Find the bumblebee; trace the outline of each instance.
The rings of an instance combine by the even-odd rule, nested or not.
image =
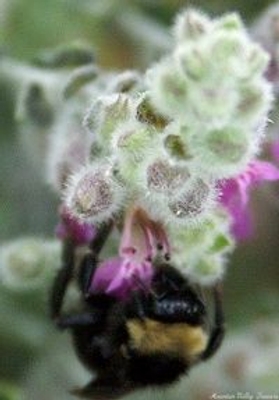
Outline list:
[[[76,395],[83,398],[104,400],[118,398],[135,390],[151,386],[169,385],[175,382],[193,366],[199,362],[207,360],[218,350],[224,335],[224,320],[220,290],[217,286],[213,289],[213,303],[214,309],[213,322],[209,323],[209,312],[200,294],[177,269],[165,262],[154,265],[155,272],[150,286],[147,290],[143,285],[132,293],[126,300],[120,301],[113,297],[104,293],[90,293],[89,288],[90,282],[98,265],[98,256],[106,240],[110,230],[109,225],[104,225],[99,230],[98,234],[89,246],[89,252],[84,255],[78,268],[77,282],[81,293],[82,309],[78,314],[66,315],[62,312],[63,302],[68,285],[74,275],[75,249],[71,241],[64,241],[63,264],[54,282],[50,300],[52,318],[60,329],[66,329],[71,331],[76,352],[83,365],[93,372],[94,378],[85,387],[71,391]]]

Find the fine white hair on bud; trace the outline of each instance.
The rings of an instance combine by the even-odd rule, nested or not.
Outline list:
[[[190,187],[186,187],[186,189],[182,189],[180,193],[168,202],[169,217],[169,221],[175,223],[184,225],[191,224],[198,222],[207,215],[214,203],[215,195],[215,189],[212,184],[201,179],[197,178]]]
[[[252,77],[260,77],[266,70],[270,61],[270,56],[267,52],[263,51],[262,47],[258,44],[257,43],[253,43],[250,48],[249,51],[247,58],[248,56],[248,63],[250,71]]]
[[[235,90],[235,85],[230,79],[226,80],[219,80],[219,84],[217,81],[217,76],[215,79],[209,80],[195,87],[191,87],[189,91],[189,100],[190,104],[187,108],[192,111],[187,115],[189,120],[194,124],[199,120],[199,124],[217,126],[222,126],[230,120],[230,116],[234,113],[238,103],[239,95],[237,90]],[[223,101],[225,97],[226,101]]]
[[[92,131],[96,134],[98,141],[106,146],[110,143],[113,133],[118,126],[133,117],[133,100],[125,93],[115,93],[113,94],[101,96],[96,100],[87,112],[84,119],[84,124],[86,128]]]
[[[209,57],[210,57],[207,46],[198,47],[193,43],[192,45],[182,44],[178,46],[174,54],[175,60],[181,72],[190,79],[197,81],[202,80],[208,77],[208,70],[210,61]]]
[[[146,183],[147,187],[151,192],[168,196],[172,195],[178,192],[185,183],[189,180],[191,176],[189,170],[184,166],[172,164],[168,159],[156,158],[152,163],[147,166],[146,175]]]
[[[218,62],[221,67],[228,73],[230,72],[238,77],[241,72],[241,65],[240,61],[246,62],[244,61],[247,60],[248,53],[250,49],[249,43],[249,39],[245,31],[239,31],[235,30],[231,31],[223,30],[216,30],[212,36],[210,43],[209,51],[214,52],[214,62]],[[245,71],[245,67],[243,72],[242,73]]]
[[[121,177],[129,184],[130,188],[137,185],[142,169],[142,162],[147,158],[149,154],[153,154],[154,150],[158,147],[157,134],[156,130],[149,126],[148,124],[142,123],[136,120],[132,120],[119,126],[114,133],[111,144],[111,146],[114,156],[117,160],[117,166]]]
[[[178,68],[174,64],[172,59],[167,58],[147,71],[146,78],[146,83],[149,93],[151,101],[161,113],[165,114],[168,118],[174,118],[180,115],[184,115],[188,99],[188,85],[186,77],[182,75]]]
[[[203,129],[203,125],[209,125],[213,127],[220,127],[237,119],[244,117],[241,122],[248,123],[252,115],[259,120],[269,109],[271,99],[268,95],[267,83],[258,84],[267,66],[269,58],[266,52],[258,45],[252,42],[243,26],[239,17],[235,14],[229,14],[220,19],[210,20],[197,11],[190,9],[180,15],[176,23],[175,34],[179,39],[171,55],[163,59],[147,71],[146,78],[146,85],[153,105],[161,112],[170,118]],[[244,106],[246,92],[248,103],[247,122],[245,113],[240,114]],[[244,88],[251,85],[257,87],[254,91]],[[259,116],[257,108],[263,111]]]
[[[179,269],[197,283],[202,284],[206,284],[213,283],[220,278],[225,268],[225,258],[234,249],[234,242],[230,232],[230,222],[226,214],[221,212],[216,206],[205,219],[198,224],[186,226],[170,226],[169,229],[171,239],[172,255],[172,260]]]
[[[177,42],[183,42],[198,39],[208,33],[212,27],[212,23],[208,17],[200,12],[194,9],[188,9],[178,15],[175,22],[173,32],[174,32],[174,36]]]
[[[202,257],[198,259],[194,259],[189,262],[189,267],[187,270],[187,275],[192,282],[197,283],[201,285],[211,285],[222,279],[223,275],[225,271],[226,264],[224,256],[221,254],[207,254]]]
[[[254,127],[259,125],[263,121],[267,118],[268,113],[270,110],[273,99],[272,86],[268,84],[264,79],[258,79],[251,82],[245,82],[239,87],[240,92],[239,101],[237,107],[237,113],[239,117],[239,120],[248,126]]]
[[[231,13],[225,14],[221,17],[213,21],[214,26],[214,30],[218,30],[220,29],[229,32],[244,30],[245,28],[238,13],[234,12],[229,12]]]
[[[71,213],[79,219],[87,222],[98,223],[103,221],[111,217],[121,209],[125,195],[125,189],[115,176],[113,166],[108,163],[107,164],[93,165],[85,166],[75,174],[73,174],[68,182],[68,186],[64,193],[64,197],[65,203]]]
[[[156,133],[153,129],[146,125],[134,120],[132,120],[122,124],[115,130],[112,140],[112,148],[113,150],[120,160],[121,163],[121,157],[132,159],[136,162],[138,162],[143,159],[148,151],[151,147],[154,141],[154,137]]]
[[[123,93],[130,92],[135,90],[142,89],[142,77],[138,71],[134,70],[128,70],[121,73],[117,74],[111,78],[108,89],[108,92],[117,93]]]
[[[191,164],[191,160],[193,159],[193,155],[190,153],[190,149],[188,143],[189,138],[192,133],[193,128],[189,126],[176,122],[172,122],[165,128],[164,133],[163,141],[165,150],[170,157],[177,162],[182,162],[187,164],[187,165]]]
[[[189,142],[189,145],[197,166],[197,168],[200,168],[216,179],[228,178],[240,172],[255,153],[257,149],[257,138],[251,137],[251,132],[239,126],[228,125],[222,129],[214,129],[205,133],[200,136],[194,134]]]
[[[3,284],[8,287],[17,290],[23,290],[40,287],[45,281],[48,281],[53,278],[60,265],[60,255],[61,247],[59,241],[48,241],[41,239],[30,237],[15,240],[15,241],[4,243],[0,248],[0,279]]]
[[[168,125],[169,121],[166,117],[160,114],[154,105],[152,105],[149,98],[145,95],[140,97],[138,104],[136,108],[136,119],[142,123],[143,123],[157,130],[157,131],[161,131]]]

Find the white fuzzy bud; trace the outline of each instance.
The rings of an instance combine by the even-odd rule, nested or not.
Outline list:
[[[146,81],[152,103],[160,111],[171,119],[177,119],[192,126],[202,124],[213,127],[221,127],[233,120],[238,119],[238,105],[241,101],[242,85],[250,85],[253,80],[258,80],[265,71],[269,57],[259,46],[251,41],[240,20],[236,14],[230,14],[221,19],[209,22],[208,30],[202,28],[203,33],[188,35],[192,38],[179,34],[180,39],[172,54],[153,67],[147,72]],[[191,9],[180,16],[177,23],[177,30],[181,33],[186,25],[192,21],[195,27],[195,21],[204,20],[204,17]],[[270,99],[263,93],[265,99],[262,103],[270,104]],[[254,115],[258,114],[256,109]]]
[[[233,240],[229,232],[230,223],[227,215],[222,212],[217,208],[212,210],[208,217],[198,224],[187,226],[170,226],[169,229],[172,252],[172,260],[177,267],[194,281],[203,284],[213,283],[217,279],[219,279],[225,267],[226,255],[232,251],[233,247]]]
[[[239,88],[239,94],[240,92],[239,101],[237,107],[237,112],[240,121],[249,126],[256,127],[260,124],[266,119],[271,106],[273,100],[272,87],[263,79],[258,79],[248,83],[243,83]]]
[[[124,195],[124,188],[116,179],[113,171],[113,167],[109,165],[96,165],[83,167],[80,171],[73,175],[71,177],[64,195],[66,205],[71,213],[78,218],[87,222],[98,223],[109,218],[121,208]]]
[[[188,109],[192,111],[185,116],[185,122],[190,120],[197,125],[197,120],[204,125],[209,125],[218,127],[223,125],[229,121],[230,117],[234,112],[236,108],[239,99],[237,90],[235,88],[234,84],[230,79],[221,81],[220,79],[214,79],[200,84],[200,86],[194,87],[189,90],[189,102]]]
[[[143,159],[146,154],[146,151],[152,146],[156,132],[152,129],[147,126],[136,121],[130,121],[119,126],[115,132],[112,139],[112,148],[114,152],[119,158],[124,157],[132,159],[137,162]]]
[[[210,40],[207,47],[210,54],[214,54],[213,62],[219,70],[235,79],[246,79],[250,80],[254,77],[258,77],[263,74],[267,67],[269,60],[268,54],[257,44],[252,42],[244,30],[230,32],[224,31],[217,31]]]
[[[158,147],[157,139],[157,132],[146,124],[141,123],[136,120],[132,120],[119,126],[114,133],[111,145],[114,157],[117,159],[117,166],[120,176],[131,185],[137,184],[142,167],[142,161],[153,151],[154,145]]]
[[[254,43],[251,47],[249,52],[248,55],[248,62],[251,76],[258,76],[263,74],[266,70],[268,66],[268,64],[270,60],[270,56],[266,51],[265,52],[261,46],[256,43]]]
[[[205,253],[205,251],[210,250],[213,254],[225,251],[232,246],[232,239],[229,233],[230,223],[228,216],[217,208],[214,208],[206,219],[197,225],[185,227],[170,227],[170,234],[173,250],[173,256],[177,260],[179,265],[183,265],[190,253],[196,257],[199,257]]]
[[[98,141],[106,146],[109,144],[111,139],[114,132],[121,123],[128,121],[132,117],[133,113],[133,104],[130,97],[126,94],[122,93],[123,94],[113,94],[99,97],[86,114],[84,122],[85,126],[90,130],[96,133]]]
[[[222,278],[225,268],[226,264],[224,258],[218,254],[206,254],[205,256],[199,259],[193,261],[189,263],[189,267],[187,270],[187,275],[192,281],[201,285],[211,285]]]
[[[179,14],[175,22],[174,29],[174,35],[177,42],[183,42],[198,39],[204,35],[210,30],[212,25],[208,17],[194,9],[190,9],[183,12],[183,13]]]
[[[214,189],[211,184],[207,183],[199,178],[190,186],[183,190],[174,198],[169,201],[168,205],[171,221],[178,224],[192,224],[198,221],[203,217],[205,217],[209,210],[212,206],[214,197]]]
[[[173,159],[178,162],[182,161],[189,164],[192,159],[192,154],[190,153],[190,149],[188,145],[188,140],[192,133],[192,127],[187,126],[180,123],[173,122],[168,125],[164,131],[164,137],[163,141],[164,143],[164,147],[168,155]]]
[[[31,238],[26,238],[2,244],[0,251],[0,279],[5,286],[18,290],[22,290],[39,287],[45,282],[52,278],[54,274],[60,265],[60,243],[57,241],[47,241],[43,239]]]
[[[196,167],[201,169],[216,179],[227,178],[236,174],[243,170],[257,149],[257,140],[254,141],[249,130],[238,126],[229,125],[221,129],[217,129],[203,133],[199,137],[198,133],[192,136],[189,142],[190,148],[196,163]]]
[[[194,45],[182,45],[178,47],[175,53],[175,58],[182,73],[186,75],[189,78],[195,80],[200,80],[206,78],[208,75],[208,58],[209,56],[206,48],[200,48]]]
[[[226,63],[229,67],[231,63],[235,66],[234,63],[240,63],[241,60],[244,60],[247,55],[247,50],[249,49],[249,45],[248,38],[244,32],[238,31],[234,31],[230,32],[221,30],[215,32],[211,39],[210,45],[210,49],[213,53],[214,60],[223,64]]]
[[[190,179],[190,173],[186,167],[178,165],[172,164],[166,159],[162,159],[158,158],[151,163],[147,168],[146,175],[146,179],[147,187],[150,191],[158,194],[171,195],[180,190],[183,185]]]
[[[214,21],[214,29],[217,30],[221,29],[226,31],[229,32],[242,30],[245,28],[244,27],[239,15],[237,13],[231,12],[231,13],[223,15],[222,17]]]
[[[161,131],[168,125],[169,121],[165,116],[161,115],[158,111],[151,103],[147,96],[143,96],[139,102],[136,108],[136,119],[142,123],[147,124],[151,129],[151,127],[157,130],[157,131]]]
[[[173,118],[179,115],[185,115],[185,108],[187,107],[188,97],[188,84],[186,79],[176,67],[171,59],[165,59],[164,61],[158,64],[149,70],[146,75],[146,82],[149,92],[151,101],[157,109],[168,117]]]
[[[121,73],[115,75],[111,80],[108,89],[109,92],[116,93],[124,93],[132,91],[138,89],[140,89],[142,84],[142,77],[138,71],[134,70],[128,70]]]

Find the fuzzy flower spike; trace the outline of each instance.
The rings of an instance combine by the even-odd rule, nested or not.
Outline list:
[[[126,299],[131,292],[139,287],[143,287],[147,289],[150,285],[154,270],[153,263],[158,256],[168,260],[170,256],[170,251],[169,244],[162,226],[149,218],[146,212],[139,208],[136,208],[129,211],[126,215],[119,253],[121,256],[107,259],[98,267],[91,283],[90,291],[95,292],[104,292],[113,296],[119,299]]]
[[[97,226],[111,219],[124,228],[117,240],[119,249],[118,256],[105,261],[98,267],[91,286],[92,290],[109,293],[119,298],[125,298],[133,289],[137,290],[137,281],[148,285],[153,272],[154,259],[170,255],[168,241],[172,249],[172,263],[199,283],[213,283],[222,276],[227,254],[233,246],[230,232],[226,229],[229,218],[225,213],[227,221],[223,221],[224,205],[237,221],[244,216],[239,212],[246,210],[249,187],[264,179],[273,180],[268,173],[271,167],[263,170],[264,163],[256,162],[273,97],[271,86],[265,76],[270,57],[258,44],[254,43],[237,14],[228,14],[222,17],[212,19],[193,9],[181,11],[173,27],[173,45],[170,51],[144,73],[138,76],[138,83],[134,86],[127,83],[129,90],[121,91],[126,76],[114,74],[104,76],[91,93],[91,102],[85,117],[86,132],[90,136],[88,156],[83,166],[76,169],[67,181],[67,186],[63,191],[64,201],[71,215],[83,224],[91,223]],[[227,186],[223,186],[222,205],[218,202],[220,182],[225,182]],[[202,243],[197,247],[196,232],[202,235]],[[238,189],[229,191],[230,184]],[[214,235],[210,231],[213,224]]]

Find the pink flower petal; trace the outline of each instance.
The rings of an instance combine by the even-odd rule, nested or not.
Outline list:
[[[221,192],[219,200],[220,202],[232,217],[232,231],[235,237],[240,240],[249,237],[252,233],[251,215],[248,209],[249,198],[251,189],[262,183],[264,181],[274,181],[279,179],[279,169],[270,162],[256,160],[250,163],[245,171],[234,178],[228,179],[220,184]]]
[[[260,183],[265,180],[270,181],[278,180],[279,178],[279,170],[276,166],[269,162],[263,161],[255,161],[248,165],[247,173],[250,174],[250,183],[251,185],[255,185]]]
[[[124,300],[134,291],[138,289],[140,281],[144,287],[149,287],[153,274],[153,267],[151,263],[133,264],[129,260],[118,257],[115,257],[107,260],[100,264],[93,277],[90,288],[90,293],[105,293],[117,298],[117,299]]]
[[[128,212],[125,219],[124,228],[121,241],[120,250],[120,255],[124,257],[129,257],[134,262],[138,263],[143,262],[146,260],[152,260],[158,254],[158,247],[163,250],[165,255],[170,253],[170,247],[167,238],[167,236],[162,225],[158,222],[152,220],[144,210],[140,208],[134,208]]]
[[[158,252],[163,250],[165,255],[170,252],[169,245],[166,234],[160,223],[153,221],[143,209],[135,207],[126,214],[119,252],[120,256],[105,261],[98,267],[92,280],[90,292],[102,292],[113,296],[119,299],[125,300],[132,292],[141,288],[147,288],[150,286],[154,270],[152,263],[153,258],[157,255]]]
[[[67,207],[62,207],[60,212],[61,220],[57,226],[55,231],[56,235],[59,239],[63,240],[67,238],[71,238],[76,245],[83,245],[88,243],[93,240],[94,236],[96,235],[96,231],[95,227],[91,224],[85,223],[80,221],[70,214],[66,208]]]
[[[232,233],[234,237],[241,241],[247,239],[252,236],[253,232],[252,216],[250,211],[248,208],[240,209],[239,209],[238,213],[233,214],[233,223],[231,229]]]

